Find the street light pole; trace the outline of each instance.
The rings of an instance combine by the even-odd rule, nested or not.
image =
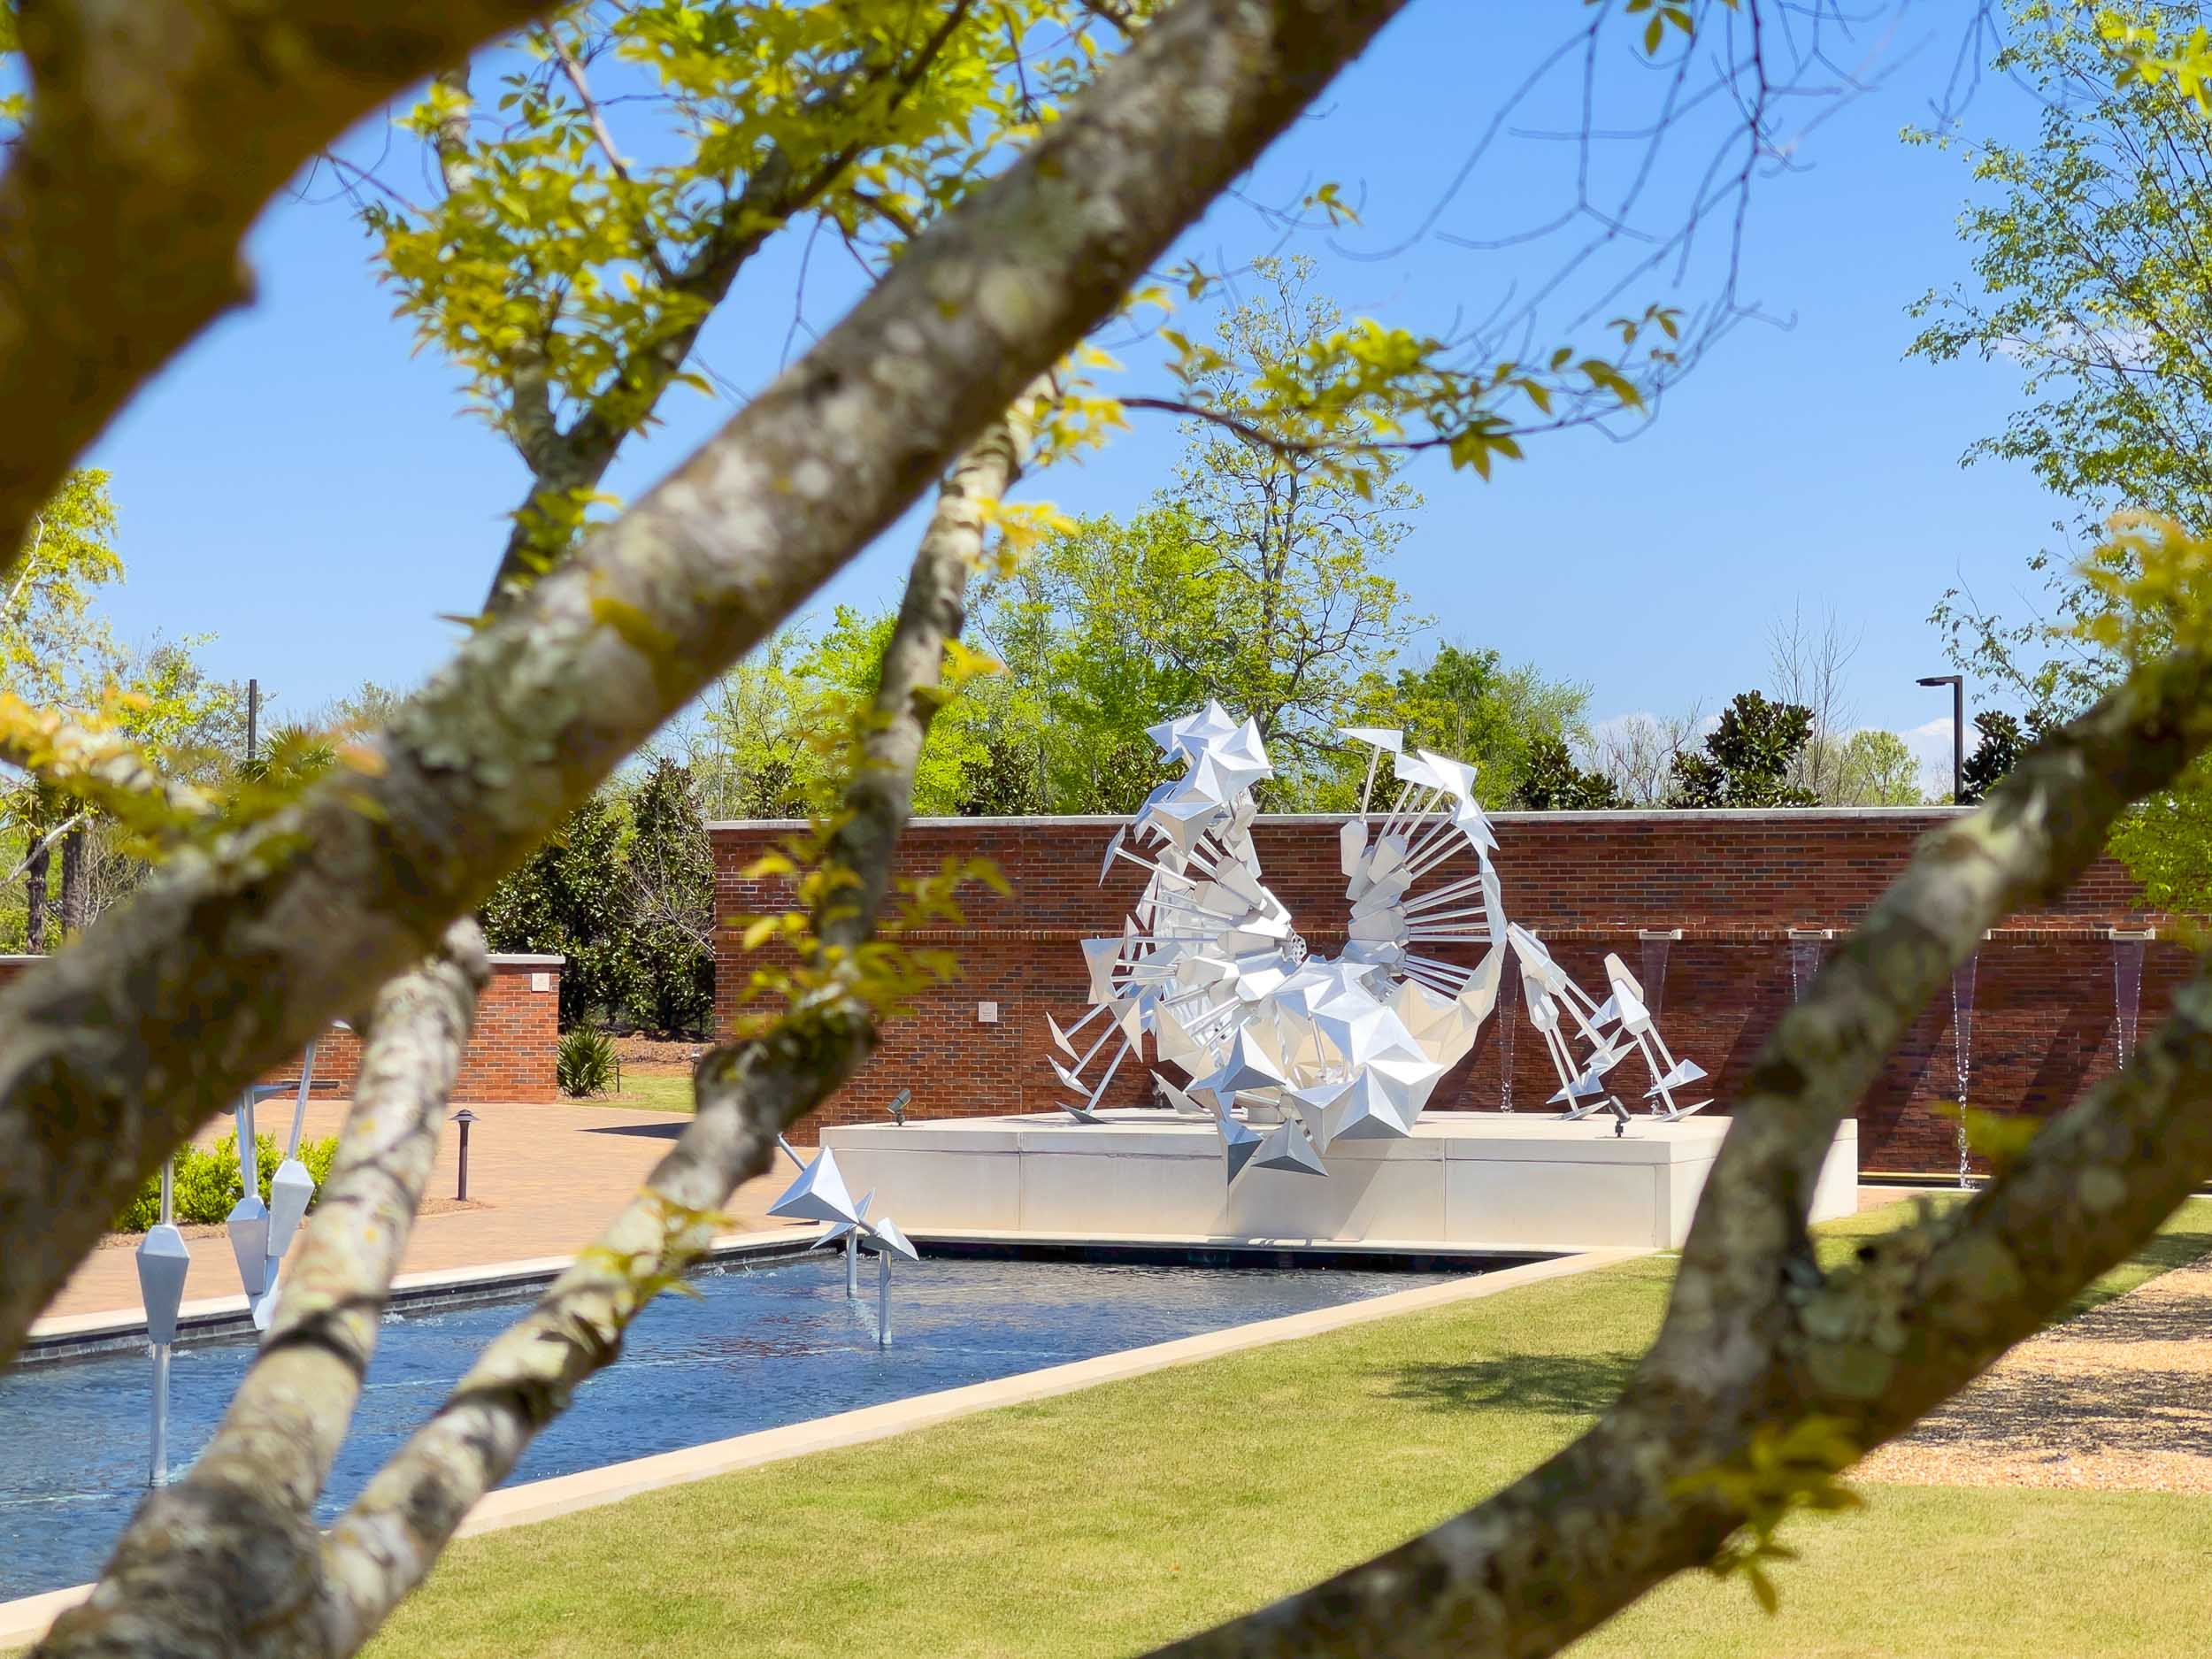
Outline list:
[[[1950,686],[1953,695],[1954,733],[1953,799],[1955,804],[1962,803],[1963,727],[1963,683],[1962,674],[1921,677],[1917,681],[1920,686],[1931,687]]]

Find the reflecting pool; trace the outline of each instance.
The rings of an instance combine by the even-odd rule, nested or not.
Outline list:
[[[512,1480],[545,1479],[871,1405],[1465,1276],[1462,1273],[933,1259],[898,1265],[892,1294],[893,1346],[875,1344],[873,1261],[863,1262],[861,1302],[847,1300],[841,1258],[826,1256],[752,1268],[708,1268],[692,1279],[699,1296],[664,1295],[636,1325],[622,1361],[583,1386],[572,1409],[535,1440]],[[90,1580],[144,1491],[150,1362],[134,1354],[24,1367],[0,1376],[0,1600]],[[523,1305],[512,1302],[388,1318],[349,1440],[337,1463],[321,1513],[327,1522],[439,1401],[477,1352]],[[204,1446],[254,1351],[243,1341],[175,1351],[169,1444],[176,1473]]]

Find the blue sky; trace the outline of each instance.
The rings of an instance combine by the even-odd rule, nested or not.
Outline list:
[[[1489,647],[1594,686],[1594,716],[1715,705],[1765,678],[1767,625],[1797,603],[1864,634],[1851,679],[1861,724],[1930,728],[1927,753],[1947,749],[1943,697],[1912,682],[1947,667],[1926,614],[1941,590],[1963,577],[1986,599],[2009,596],[2062,510],[2017,471],[1957,464],[1964,447],[2001,423],[2018,390],[2006,366],[1906,362],[1910,299],[1966,273],[1953,222],[1969,186],[1959,158],[1899,142],[1900,127],[1924,118],[1957,42],[1947,21],[1913,12],[1846,50],[1889,79],[1829,111],[1799,144],[1794,171],[1761,184],[1749,226],[1740,288],[1785,326],[1742,326],[1670,396],[1653,426],[1627,444],[1587,431],[1546,437],[1487,483],[1425,460],[1409,474],[1427,503],[1393,571],[1443,638]],[[428,671],[457,637],[442,616],[476,605],[524,478],[499,439],[462,414],[453,374],[393,319],[346,204],[311,196],[277,204],[252,240],[261,297],[203,340],[135,403],[92,457],[113,472],[130,578],[112,610],[126,636],[213,634],[204,655],[223,675],[256,675],[303,713],[365,678],[407,685]],[[1436,207],[1500,95],[1577,20],[1578,7],[1479,8],[1423,0],[1266,158],[1248,187],[1257,201],[1283,201],[1328,178],[1363,204],[1360,226],[1297,243],[1322,261],[1320,283],[1349,311],[1440,332],[1528,288],[1546,250],[1479,253],[1412,232]],[[1435,231],[1480,240],[1539,219],[1564,203],[1571,150],[1525,137],[1505,142],[1436,215]],[[773,374],[795,311],[799,243],[764,255],[704,342],[707,363],[741,388]],[[1033,491],[1078,511],[1136,510],[1166,480],[1183,442],[1169,419],[1146,416],[1103,457],[1043,480]],[[611,483],[634,495],[729,414],[730,401],[679,393],[664,427],[631,448]],[[831,586],[821,603],[884,603],[904,570],[912,536],[902,527]],[[1225,202],[1192,236],[1191,249],[1235,263],[1270,248],[1277,234],[1249,206]],[[2016,91],[1985,87],[1965,116],[1969,131],[2017,134],[2030,114]],[[855,280],[818,255],[804,310],[816,326],[833,320]],[[1714,274],[1709,257],[1676,289],[1656,274],[1633,287],[1635,301],[1700,299]],[[1143,350],[1127,356],[1129,390],[1161,390],[1156,367]],[[1565,119],[1557,88],[1528,107],[1528,124]],[[1606,91],[1647,96],[1624,59]],[[1661,187],[1705,154],[1687,142]]]

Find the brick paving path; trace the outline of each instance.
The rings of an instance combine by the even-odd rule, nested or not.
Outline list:
[[[565,1102],[557,1104],[484,1104],[472,1107],[469,1207],[419,1217],[401,1271],[416,1271],[573,1254],[630,1195],[687,1119],[665,1113]],[[136,1309],[140,1299],[132,1249],[111,1246],[94,1252],[45,1313],[52,1317]],[[239,1290],[227,1243],[219,1236],[195,1241],[187,1300],[232,1294]],[[764,1210],[791,1179],[788,1164],[739,1189],[726,1208],[734,1231],[776,1226]],[[458,1131],[448,1123],[428,1196],[450,1200],[456,1189]],[[337,1133],[345,1102],[319,1100],[310,1103],[306,1131],[309,1139]],[[258,1127],[281,1138],[289,1131],[289,1101],[263,1106]],[[211,1142],[229,1128],[227,1116],[203,1137]]]

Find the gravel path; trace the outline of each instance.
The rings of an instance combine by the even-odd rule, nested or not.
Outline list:
[[[1909,1438],[1879,1449],[1853,1473],[1857,1479],[1917,1484],[2150,1490],[2212,1494],[2212,1256],[2207,1256],[2019,1345],[1971,1387],[1932,1414]]]

